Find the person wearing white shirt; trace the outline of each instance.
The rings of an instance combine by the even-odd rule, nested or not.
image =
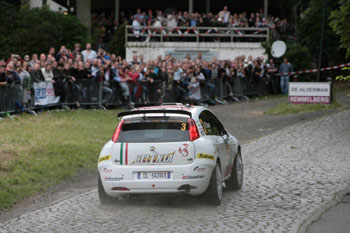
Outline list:
[[[86,45],[86,49],[83,51],[81,53],[83,57],[84,63],[85,63],[89,60],[95,60],[93,59],[97,58],[97,53],[93,50],[91,48],[91,43],[87,43]]]

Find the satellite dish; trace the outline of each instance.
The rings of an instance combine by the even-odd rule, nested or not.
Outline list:
[[[273,57],[278,58],[279,58],[285,54],[287,46],[286,48],[286,46],[285,42],[284,42],[280,40],[273,42],[271,49],[271,53]]]

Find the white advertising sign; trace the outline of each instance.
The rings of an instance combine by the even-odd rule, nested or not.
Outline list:
[[[54,92],[53,83],[51,82],[36,82],[34,83],[35,101],[35,105],[45,106],[44,105],[59,103],[60,97],[56,97]]]
[[[292,103],[317,103],[330,104],[331,85],[327,82],[289,82],[289,102]]]

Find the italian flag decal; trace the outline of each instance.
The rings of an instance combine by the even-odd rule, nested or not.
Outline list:
[[[127,165],[128,163],[128,143],[121,143],[120,148],[120,164],[123,165],[123,164]]]

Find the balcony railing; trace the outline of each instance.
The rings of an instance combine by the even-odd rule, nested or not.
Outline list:
[[[269,38],[269,28],[227,27],[178,27],[174,28],[166,27],[157,28],[144,26],[135,27],[131,26],[126,26],[126,44],[129,42],[135,42],[135,41],[147,43],[150,42],[219,42],[258,42],[267,41]]]

